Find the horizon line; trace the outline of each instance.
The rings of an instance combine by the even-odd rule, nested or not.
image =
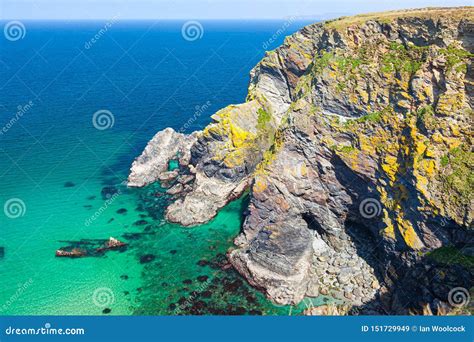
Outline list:
[[[224,20],[229,21],[254,20],[264,21],[287,20],[297,21],[316,20],[330,20],[324,16],[324,19],[320,17],[304,17],[300,18],[296,16],[295,17],[289,16],[290,17],[274,18],[121,18],[112,17],[106,18],[40,18],[17,18],[13,17],[9,18],[0,18],[0,21],[10,21],[14,20],[23,21],[88,21],[105,20],[128,21],[152,21],[150,20],[159,21],[181,21],[185,20],[206,21],[220,21]]]

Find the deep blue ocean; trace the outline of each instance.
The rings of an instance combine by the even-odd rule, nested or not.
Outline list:
[[[269,21],[201,21],[202,30],[196,40],[184,38],[182,32],[184,21],[109,22],[105,21],[43,22],[24,21],[23,39],[11,41],[4,34],[0,39],[0,201],[0,314],[277,314],[289,309],[271,305],[262,294],[251,288],[232,270],[224,272],[219,265],[225,261],[225,253],[240,230],[242,200],[234,202],[209,224],[191,229],[168,224],[162,219],[163,199],[154,196],[154,187],[132,190],[122,186],[131,163],[157,131],[167,127],[189,132],[203,128],[210,120],[210,115],[229,104],[243,102],[246,96],[250,70],[266,53],[283,42],[284,37],[309,23]],[[55,249],[87,239],[105,240],[112,236],[129,243],[127,250],[110,252],[102,256],[77,259],[54,258]],[[97,129],[92,118],[97,111],[106,111],[112,120],[105,129]],[[119,194],[109,202],[111,192]],[[284,26],[284,34],[274,34]]]

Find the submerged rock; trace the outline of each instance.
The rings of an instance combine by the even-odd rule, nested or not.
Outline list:
[[[147,254],[140,257],[140,262],[141,264],[148,263],[154,260],[155,260],[155,256],[151,254]]]
[[[197,262],[197,266],[198,265],[202,267],[209,265],[209,261],[205,260],[200,260]]]
[[[101,191],[102,198],[105,200],[109,199],[119,192],[117,188],[113,186],[105,186]]]
[[[135,226],[140,226],[147,225],[148,223],[148,221],[141,219],[143,220],[139,220],[135,222],[134,223]]]
[[[201,275],[197,277],[197,280],[200,282],[205,282],[207,281],[209,277],[206,275]]]

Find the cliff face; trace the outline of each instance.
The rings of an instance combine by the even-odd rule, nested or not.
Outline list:
[[[381,298],[381,294],[391,293],[384,306],[401,313],[408,308],[395,305],[399,299],[397,281],[422,262],[425,253],[443,246],[472,244],[473,195],[473,136],[472,132],[474,81],[472,60],[474,44],[474,8],[420,10],[351,17],[309,26],[287,38],[281,47],[271,52],[252,70],[247,103],[227,107],[213,115],[213,122],[202,131],[186,137],[169,129],[158,133],[132,168],[128,184],[138,187],[160,179],[174,185],[167,191],[178,198],[167,208],[166,217],[171,221],[190,226],[208,221],[227,203],[249,189],[251,197],[241,235],[235,241],[239,248],[229,253],[231,263],[253,285],[261,289],[274,301],[281,304],[296,303],[306,296],[330,294],[360,306]],[[179,170],[166,171],[170,159],[179,159]],[[425,301],[445,300],[448,293],[430,296]],[[461,277],[464,287],[474,285]]]

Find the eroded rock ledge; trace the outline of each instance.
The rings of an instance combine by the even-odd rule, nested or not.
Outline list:
[[[441,247],[464,248],[473,244],[472,130],[474,81],[472,60],[474,43],[473,7],[417,10],[351,17],[309,26],[287,38],[281,47],[268,53],[252,71],[247,102],[226,107],[212,116],[213,122],[202,131],[185,136],[170,129],[159,132],[132,166],[128,185],[141,187],[159,180],[177,200],[166,209],[166,219],[188,227],[209,221],[231,200],[250,190],[250,201],[241,235],[234,240],[238,248],[228,253],[229,260],[238,271],[277,304],[292,304],[322,294],[337,297],[361,309],[398,313],[423,312],[428,304],[433,312],[446,305],[449,288],[435,287],[436,282],[425,281],[419,270],[429,264],[432,269],[443,268],[427,260],[430,252]],[[451,268],[448,284],[473,287],[472,268]],[[423,293],[423,302],[407,300],[402,284],[410,284]],[[169,160],[178,160],[179,168],[169,171]],[[420,281],[416,285],[407,278],[407,274],[416,274]]]

